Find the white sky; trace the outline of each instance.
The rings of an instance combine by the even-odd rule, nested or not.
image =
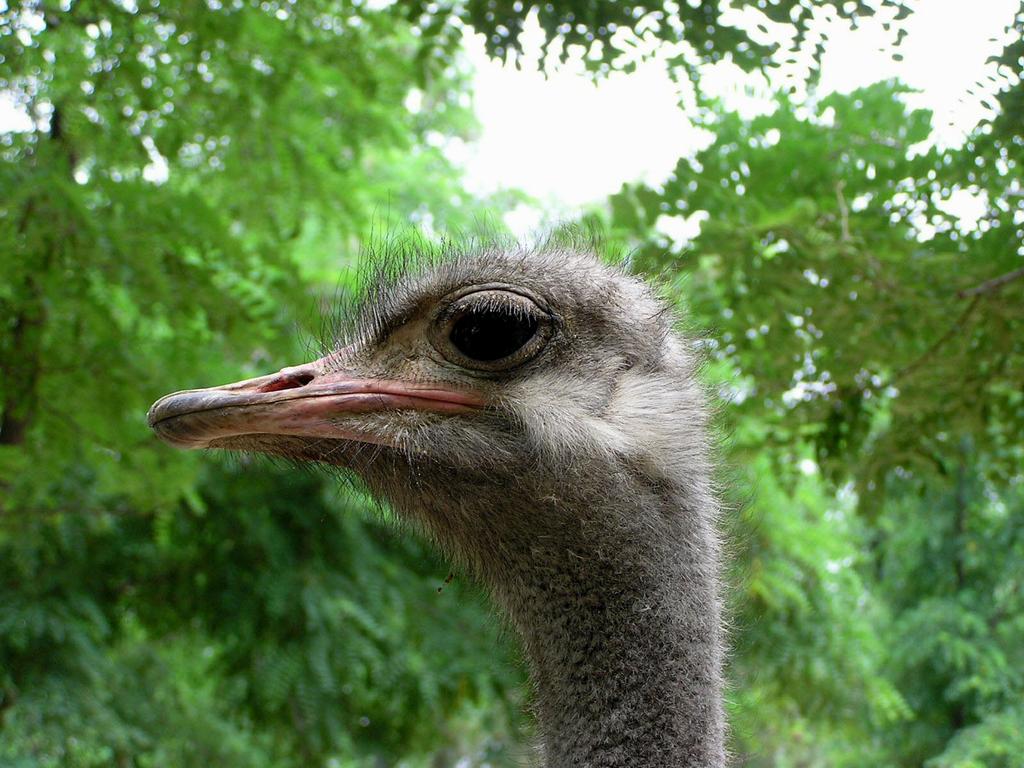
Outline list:
[[[583,74],[579,60],[545,78],[537,69],[539,33],[535,26],[525,34],[527,57],[521,70],[486,59],[482,36],[467,36],[466,45],[475,73],[475,106],[482,130],[479,140],[467,146],[452,146],[452,156],[465,167],[470,190],[481,194],[516,187],[536,198],[539,205],[519,208],[507,220],[519,235],[572,216],[582,207],[614,194],[624,182],[642,180],[656,185],[668,176],[680,156],[696,150],[704,139],[689,123],[678,103],[677,89],[660,60],[647,63],[630,75],[615,73],[595,86]],[[818,96],[834,91],[845,92],[894,76],[921,92],[907,98],[913,106],[932,108],[937,142],[956,146],[987,110],[966,90],[995,69],[985,61],[1001,51],[1006,29],[1019,5],[1017,0],[920,0],[906,24],[908,33],[901,46],[902,62],[891,59],[893,35],[882,28],[882,19],[866,19],[856,32],[834,20],[818,26],[828,34]],[[768,109],[770,91],[763,76],[745,76],[735,65],[717,65],[704,72],[702,86],[745,114]],[[737,11],[730,18],[743,19]]]

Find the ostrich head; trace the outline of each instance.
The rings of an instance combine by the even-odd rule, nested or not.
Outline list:
[[[374,283],[334,350],[318,360],[226,386],[180,392],[162,398],[150,409],[149,424],[163,440],[180,447],[253,451],[342,466],[357,472],[369,488],[481,579],[519,631],[537,684],[538,710],[551,764],[638,765],[716,765],[721,758],[719,615],[714,499],[708,479],[704,397],[694,380],[692,355],[662,302],[643,283],[575,248],[548,246],[541,248],[486,248],[412,265]]]

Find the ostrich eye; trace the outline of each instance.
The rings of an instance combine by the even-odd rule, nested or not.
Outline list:
[[[449,338],[454,347],[469,359],[484,362],[491,362],[510,356],[530,341],[536,333],[539,325],[538,318],[510,307],[470,310],[454,323],[449,334]]]
[[[494,372],[511,369],[529,360],[539,353],[553,333],[554,318],[535,301],[517,290],[494,287],[472,291],[458,295],[450,302],[442,302],[430,334],[432,344],[449,361],[463,368]]]

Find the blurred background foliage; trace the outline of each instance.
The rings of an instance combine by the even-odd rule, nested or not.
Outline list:
[[[459,766],[516,764],[529,754],[524,682],[513,644],[470,584],[444,584],[448,567],[359,495],[316,473],[173,451],[156,443],[144,425],[147,405],[169,389],[255,375],[310,352],[321,324],[316,308],[349,285],[361,238],[380,227],[418,225],[465,230],[512,207],[518,192],[483,200],[468,194],[442,145],[475,131],[460,43],[468,29],[484,33],[490,55],[513,55],[530,12],[551,39],[584,46],[593,76],[636,66],[630,33],[681,47],[675,71],[696,93],[694,119],[715,137],[658,188],[629,184],[587,217],[587,225],[627,244],[632,268],[659,281],[705,338],[709,383],[720,390],[735,511],[728,522],[734,553],[730,706],[736,764],[755,766],[923,765],[934,768],[1024,766],[1024,196],[1019,179],[1024,155],[1024,7],[1001,61],[995,113],[959,149],[935,149],[928,113],[908,110],[897,82],[802,103],[780,93],[774,113],[746,120],[701,94],[699,65],[726,59],[754,71],[805,55],[812,85],[823,41],[807,32],[815,6],[854,21],[887,6],[902,20],[912,8],[900,2],[738,2],[792,29],[785,47],[722,22],[717,4],[679,3],[647,8],[597,0],[546,3],[189,0],[0,2],[0,91],[31,116],[34,130],[0,132],[0,766]],[[698,237],[672,243],[657,225],[665,217],[702,217]],[[969,228],[951,212],[950,199],[965,191],[985,201],[985,214]]]

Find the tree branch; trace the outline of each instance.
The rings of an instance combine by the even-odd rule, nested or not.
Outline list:
[[[839,180],[835,186],[836,197],[840,215],[841,235],[841,242],[850,242],[851,236],[849,225],[849,210],[843,192],[845,185],[845,181]]]
[[[994,292],[1000,289],[1007,284],[1017,279],[1024,277],[1024,267],[1023,267],[1000,276],[984,282],[972,288],[962,290],[957,293],[958,298],[976,297],[985,294]]]
[[[940,337],[917,358],[895,373],[890,382],[894,384],[904,378],[922,365],[964,327],[981,300],[981,295],[975,295],[970,303],[961,314]]]

